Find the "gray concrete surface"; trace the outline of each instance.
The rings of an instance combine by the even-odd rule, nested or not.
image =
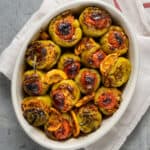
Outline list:
[[[2,75],[0,75],[0,150],[46,150],[38,145],[31,141],[23,131],[19,125],[16,119],[12,106],[11,102],[10,89],[10,81],[9,81]],[[2,52],[4,48],[8,46],[11,41],[16,34],[21,28],[29,18],[32,14],[32,13],[38,9],[42,0],[0,0],[0,52]],[[123,146],[122,146],[121,150],[150,150],[150,108],[141,121],[133,132],[127,139],[127,140]],[[101,150],[103,150],[102,147]]]

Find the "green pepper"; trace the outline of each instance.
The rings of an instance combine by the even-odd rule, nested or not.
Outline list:
[[[100,63],[103,61],[106,56],[106,54],[102,51],[104,50],[98,49],[96,50],[95,48],[95,50],[85,51],[81,54],[81,60],[84,65],[91,68],[99,68],[100,67]]]
[[[65,72],[61,70],[57,69],[54,69],[50,70],[50,71],[46,73],[46,77],[45,80],[46,78],[46,83],[50,85],[57,83],[68,78]]]
[[[49,28],[49,32],[51,36],[53,41],[59,45],[63,47],[71,47],[75,45],[80,40],[82,36],[82,29],[81,31],[80,26],[78,20],[74,18],[74,17],[71,13],[70,11],[66,11],[52,19],[52,21],[50,23]]]
[[[42,95],[46,94],[47,90],[48,90],[49,86],[45,81],[45,73],[41,71],[35,70],[30,70],[26,71],[23,75],[23,88],[26,93],[31,96],[38,95]]]
[[[102,81],[105,87],[119,87],[126,83],[128,81],[131,71],[131,64],[129,60],[129,59],[122,57],[118,57],[117,54],[111,54],[107,56],[100,65],[100,69],[102,76]]]
[[[98,37],[102,35],[107,32],[110,26],[112,21],[111,22],[111,18],[109,14],[109,13],[102,9],[97,7],[88,7],[84,9],[84,10],[81,14],[79,18],[79,21],[81,25],[83,31],[85,35],[93,37]]]
[[[60,59],[58,63],[58,68],[61,69],[67,74],[68,78],[72,79],[75,78],[75,77],[78,73],[80,69],[80,57],[77,56],[71,53],[67,53],[63,54],[60,58]]]
[[[72,134],[72,124],[71,117],[70,115],[66,113],[61,114],[56,110],[57,109],[51,108],[49,119],[45,125],[45,132],[48,137],[52,139],[61,141],[64,140],[68,139]]]
[[[95,91],[96,91],[96,90],[99,86],[101,78],[100,77],[99,73],[95,70],[93,69],[92,69],[85,68],[81,69],[75,79],[75,80],[79,87],[82,93],[91,93]]]
[[[77,115],[77,119],[79,123],[80,127],[80,130],[84,133],[89,133],[97,129],[101,124],[102,120],[102,116],[100,112],[99,112],[97,107],[93,104],[89,104],[87,105],[86,105],[82,107],[79,108]]]
[[[41,69],[48,70],[54,66],[57,62],[60,56],[61,52],[61,50],[59,46],[58,46],[53,42],[49,40],[43,40],[39,41],[35,41],[30,44],[26,52],[26,60],[29,65],[33,67],[35,66],[37,69]]]
[[[58,83],[53,85],[51,92],[52,93],[50,93],[53,100],[53,103],[54,107],[63,112],[66,112],[70,110],[76,103],[79,100],[80,96],[80,91],[78,87],[74,81],[72,80],[62,80],[62,81]]]
[[[28,122],[32,125],[38,127],[36,126],[41,126],[45,124],[47,122],[49,115],[49,107],[50,107],[52,102],[51,98],[47,95],[45,96],[40,96],[26,97],[22,102],[21,107],[22,105],[23,115]]]
[[[121,99],[121,91],[120,91],[116,88],[108,88],[102,87],[96,92],[95,99],[95,103],[99,108],[102,113],[106,115],[111,115],[116,112],[119,107],[119,106]]]
[[[80,42],[76,45],[74,52],[77,56],[78,55],[82,54],[82,52],[86,51],[86,52],[90,50],[96,50],[100,48],[100,45],[96,42],[95,41],[93,38],[87,37],[83,37],[85,38],[82,38]]]
[[[111,26],[109,30],[100,40],[100,41],[103,51],[107,53],[108,54],[115,53],[119,53],[117,54],[121,55],[125,54],[128,50],[129,44],[127,35],[125,33],[121,27],[117,26]]]

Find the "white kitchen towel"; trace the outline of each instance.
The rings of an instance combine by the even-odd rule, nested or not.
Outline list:
[[[150,105],[150,92],[149,88],[150,82],[150,58],[149,60],[150,52],[150,47],[149,49],[150,41],[150,11],[148,11],[150,7],[150,2],[141,0],[104,0],[115,7],[125,15],[130,22],[132,27],[136,34],[137,38],[137,43],[139,47],[140,53],[140,69],[139,76],[136,87],[134,95],[130,104],[126,112],[118,123],[114,126],[110,132],[105,135],[102,139],[90,146],[85,149],[89,150],[119,150],[122,145],[125,141],[128,136],[133,130],[140,120],[149,107]],[[62,4],[74,0],[44,0],[41,6],[38,11],[34,13],[34,14],[21,30],[16,36],[12,42],[9,47],[4,50],[0,57],[0,71],[11,80],[16,58],[23,43],[34,25],[40,21],[47,13],[47,12],[51,11]]]

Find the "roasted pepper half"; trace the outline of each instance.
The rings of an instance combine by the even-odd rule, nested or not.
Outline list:
[[[58,65],[58,68],[61,69],[67,74],[68,78],[72,79],[75,78],[75,77],[78,73],[80,69],[80,57],[77,56],[71,53],[65,53],[67,54],[63,54],[60,58]]]
[[[76,55],[80,55],[82,52],[86,51],[86,52],[90,50],[96,50],[100,48],[100,45],[96,42],[95,41],[93,38],[89,37],[86,37],[82,38],[80,42],[76,45],[74,52]]]
[[[100,112],[99,112],[97,107],[93,104],[90,104],[86,105],[82,107],[80,107],[77,114],[77,118],[80,126],[80,130],[84,133],[89,133],[97,129],[101,124],[102,120],[102,116]]]
[[[22,107],[23,115],[28,122],[32,125],[38,127],[36,126],[41,126],[45,124],[47,121],[49,117],[49,109],[52,103],[52,102],[51,98],[47,95],[45,96],[39,96],[27,97],[24,99],[23,100],[21,105]]]
[[[81,69],[75,79],[75,80],[79,87],[82,93],[90,93],[96,91],[96,90],[99,86],[100,82],[101,79],[99,74],[96,70],[92,69],[84,68],[85,69]]]
[[[79,100],[80,96],[80,91],[78,87],[74,81],[72,80],[64,80],[56,84],[55,83],[53,87],[52,88],[51,93],[50,93],[53,100],[53,104],[55,108],[56,107],[59,110],[63,112],[66,112],[70,110],[76,103]]]
[[[23,88],[26,93],[31,96],[36,95],[42,95],[46,94],[47,90],[48,90],[49,86],[45,81],[46,77],[45,79],[45,73],[41,72],[43,71],[33,70],[30,70],[26,71],[23,75]]]
[[[80,28],[80,26],[78,20],[74,18],[74,17],[71,13],[70,11],[66,11],[56,17],[52,19],[52,21],[50,23],[49,28],[49,32],[54,42],[63,47],[71,47],[75,45],[81,38],[82,36],[82,32]]]
[[[128,81],[130,75],[131,69],[131,64],[129,60],[129,59],[122,57],[118,57],[117,54],[111,54],[107,56],[100,65],[100,69],[102,76],[102,80],[105,87],[119,87],[121,86]]]
[[[98,37],[102,35],[107,32],[110,26],[112,21],[111,22],[111,18],[109,14],[109,13],[102,9],[97,7],[87,7],[81,14],[79,18],[80,23],[82,28],[85,35],[93,37]]]
[[[29,65],[33,67],[37,67],[35,68],[40,69],[48,70],[54,66],[57,62],[60,56],[61,52],[61,50],[59,46],[58,46],[53,42],[49,40],[43,40],[39,41],[35,41],[30,44],[26,52],[26,60]]]
[[[125,54],[128,50],[129,44],[127,35],[125,33],[121,27],[117,26],[111,26],[109,30],[100,40],[100,41],[103,51],[107,53],[108,54],[115,53],[119,53],[117,54],[121,55]]]
[[[102,87],[96,92],[95,99],[95,103],[99,108],[102,113],[106,115],[111,115],[116,112],[116,111],[119,107],[119,106],[121,99],[121,91],[117,90],[119,89],[113,88],[108,88]]]

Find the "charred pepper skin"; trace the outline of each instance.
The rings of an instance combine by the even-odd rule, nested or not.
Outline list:
[[[126,53],[127,53],[129,47],[129,43],[128,38],[124,31],[123,30],[120,26],[111,26],[108,32],[104,35],[102,37],[100,40],[100,43],[104,52],[108,54],[115,53],[119,54],[117,55],[122,55]]]
[[[27,94],[31,96],[45,95],[48,90],[49,86],[45,81],[45,73],[41,71],[35,70],[30,70],[26,71],[23,75],[23,88],[26,93]]]
[[[93,38],[89,37],[83,37],[80,41],[75,47],[74,51],[75,55],[79,56],[80,55],[84,52],[87,52],[91,50],[96,50],[100,48],[99,42],[98,44]]]
[[[61,51],[60,47],[53,42],[49,40],[41,40],[39,41],[35,41],[30,44],[26,52],[26,54],[25,58],[27,63],[32,67],[36,67],[36,69],[43,70],[48,70],[52,68],[57,62],[60,56],[61,52]],[[36,58],[36,63],[35,60],[35,56]]]
[[[99,108],[99,109],[104,115],[109,116],[113,114],[118,110],[121,100],[121,93],[122,95],[121,91],[116,88],[108,88],[102,87],[98,89],[95,96],[95,103]]]
[[[107,32],[110,26],[112,21],[110,16],[109,13],[104,10],[97,7],[87,7],[81,14],[79,18],[79,22],[80,22],[82,29],[85,35],[93,37],[99,37],[103,35],[103,34]]]
[[[72,15],[70,11],[66,11],[52,19],[51,23],[50,21],[49,29],[49,33],[51,36],[53,41],[59,45],[63,47],[71,47],[75,45],[81,39],[82,35],[82,30],[80,29],[80,25],[77,19],[75,19],[73,15]]]
[[[81,55],[81,59],[82,63],[87,67],[92,68],[96,69],[94,68],[99,68],[101,63],[104,59],[106,56],[106,55],[103,51],[102,49],[96,49],[98,50],[94,49],[96,50],[91,50],[86,52],[85,50]]]
[[[55,109],[53,108],[52,107],[53,111],[51,111],[50,116],[48,121],[45,125],[45,132],[47,136],[48,137],[54,140],[60,141],[68,139],[72,134],[72,126],[73,128],[72,123],[71,116],[69,114],[65,113],[62,114]],[[57,116],[57,120],[56,118]]]
[[[72,80],[64,80],[58,83],[53,85],[52,89],[50,94],[53,100],[53,103],[54,107],[55,107],[62,112],[67,112],[72,109],[72,107],[76,104],[80,97],[80,91],[76,83]]]
[[[84,37],[77,45],[74,50],[75,55],[79,56],[80,54],[81,58],[81,62],[87,67],[94,68],[99,68],[99,66],[101,62],[105,57],[106,55],[101,48],[101,47],[93,38],[89,37]]]
[[[67,53],[63,54],[60,58],[60,59],[58,63],[58,68],[63,70],[67,75],[69,79],[74,79],[78,73],[80,69],[80,57],[75,55],[71,53]]]
[[[86,134],[91,132],[97,129],[101,124],[102,120],[102,116],[100,112],[99,112],[97,107],[93,104],[89,104],[87,105],[86,105],[82,107],[79,108],[77,115],[77,119],[79,123],[81,132],[85,133]]]
[[[79,87],[81,92],[85,94],[88,94],[93,92],[96,91],[100,84],[101,78],[99,74],[96,70],[92,69],[84,68],[82,69],[81,69],[75,79],[75,80]]]
[[[47,121],[49,116],[49,107],[51,107],[52,102],[51,98],[47,95],[45,96],[37,96],[27,97],[24,99],[23,100],[21,105],[23,113],[24,118],[28,121],[28,123],[36,127],[44,125]]]

